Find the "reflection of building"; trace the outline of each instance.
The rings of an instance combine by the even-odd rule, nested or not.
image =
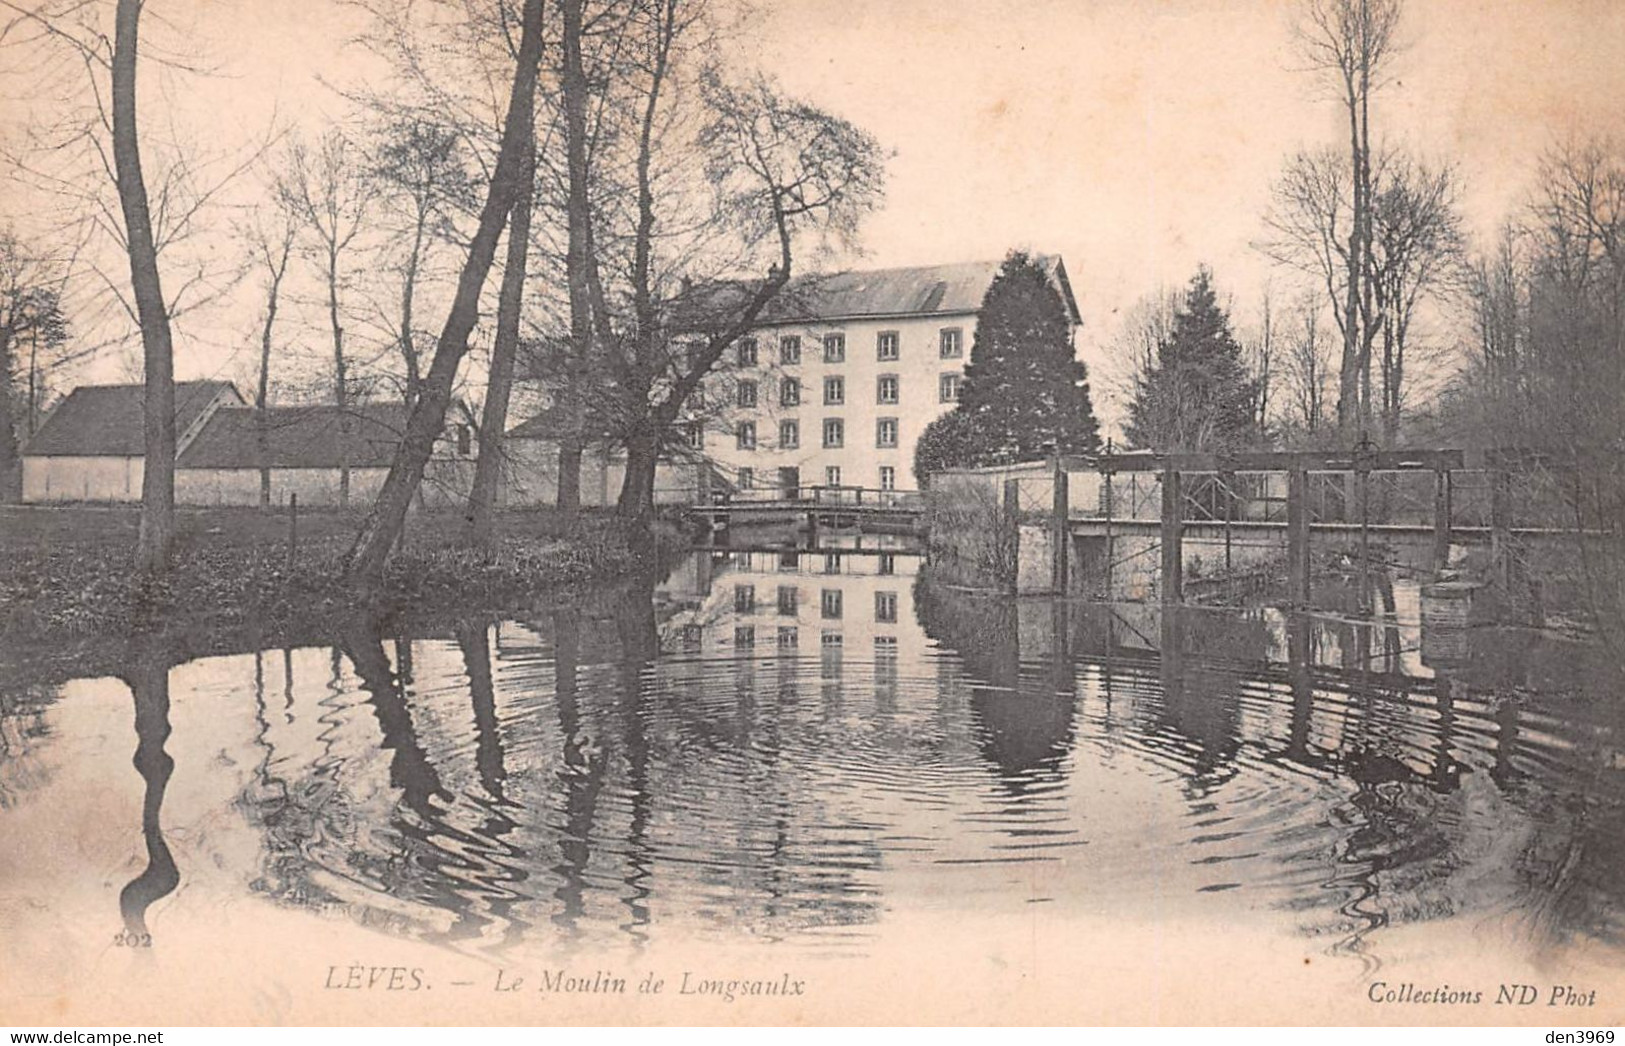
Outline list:
[[[660,645],[669,652],[722,656],[751,657],[774,652],[855,653],[866,660],[873,656],[891,661],[922,658],[928,641],[913,614],[912,587],[919,563],[918,556],[893,552],[851,549],[810,552],[791,550],[701,552],[675,572],[661,592],[669,600],[684,600],[684,607],[667,620]]]

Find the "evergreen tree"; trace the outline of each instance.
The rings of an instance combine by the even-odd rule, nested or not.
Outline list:
[[[1259,389],[1244,363],[1241,347],[1231,333],[1228,314],[1217,303],[1210,270],[1203,266],[1192,279],[1176,311],[1170,333],[1159,342],[1155,361],[1137,379],[1126,434],[1131,446],[1162,451],[1226,451],[1240,449],[1254,440],[1254,406]]]
[[[915,473],[920,479],[941,468],[998,464],[1042,458],[1053,445],[1064,453],[1092,453],[1098,446],[1097,422],[1092,409],[1085,365],[1075,358],[1071,320],[1063,298],[1044,268],[1023,252],[1010,253],[984,296],[958,407],[928,425],[916,448]]]

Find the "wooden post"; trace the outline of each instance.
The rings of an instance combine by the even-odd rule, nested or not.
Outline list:
[[[1235,599],[1236,584],[1233,571],[1232,530],[1234,504],[1235,476],[1234,472],[1220,472],[1218,478],[1219,494],[1224,504],[1224,544],[1226,589],[1230,598]]]
[[[1369,613],[1372,606],[1371,598],[1369,520],[1370,469],[1357,463],[1355,472],[1357,497],[1360,516],[1360,559],[1358,592],[1359,608],[1362,613]]]
[[[1308,608],[1310,592],[1310,534],[1307,489],[1307,472],[1300,468],[1293,468],[1288,472],[1289,480],[1287,508],[1289,601],[1296,608]]]
[[[1054,457],[1053,475],[1052,522],[1051,544],[1052,548],[1052,584],[1056,594],[1066,594],[1069,589],[1070,528],[1069,521],[1069,478],[1058,451]]]
[[[1504,592],[1509,591],[1511,579],[1511,521],[1510,498],[1510,474],[1505,468],[1498,468],[1492,472],[1491,525],[1491,544],[1492,566],[1498,583]]]
[[[291,569],[295,562],[298,540],[298,510],[297,493],[290,493],[289,500],[289,524],[287,544],[287,566]]]
[[[1181,485],[1181,473],[1171,466],[1164,469],[1162,475],[1161,540],[1162,548],[1162,603],[1168,606],[1182,602],[1182,545],[1183,531]]]
[[[1020,488],[1018,479],[1009,478],[1003,481],[1002,528],[1002,537],[1008,551],[1009,576],[1006,580],[1012,593],[1019,588],[1020,560],[1019,522],[1020,516]]]
[[[1101,597],[1109,601],[1113,595],[1114,549],[1113,529],[1112,525],[1114,512],[1114,491],[1113,487],[1114,473],[1108,469],[1102,473],[1104,488],[1104,590]]]
[[[1451,538],[1451,472],[1445,468],[1435,472],[1434,529],[1433,567],[1436,574],[1447,568]]]

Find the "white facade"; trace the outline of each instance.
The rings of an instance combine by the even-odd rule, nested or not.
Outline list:
[[[510,437],[505,446],[508,462],[502,496],[506,505],[514,508],[551,506],[557,503],[559,443],[550,439]],[[580,504],[589,507],[612,506],[618,502],[625,477],[625,452],[588,448],[582,452],[579,478]],[[655,469],[654,504],[691,504],[700,499],[703,483],[702,466],[694,463],[659,462]]]
[[[953,408],[974,337],[975,312],[786,324],[764,327],[754,335],[754,363],[749,345],[732,347],[708,385],[707,395],[716,406],[706,427],[703,449],[728,479],[743,487],[764,489],[828,485],[907,490],[918,489],[912,469],[918,436],[933,419]]]
[[[138,456],[23,456],[23,498],[24,503],[55,502],[132,502],[141,500],[145,458]]]

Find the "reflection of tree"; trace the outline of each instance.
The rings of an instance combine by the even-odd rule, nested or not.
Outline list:
[[[164,837],[159,819],[165,790],[175,765],[164,748],[171,731],[169,719],[169,657],[157,640],[137,644],[125,679],[134,699],[134,721],[137,743],[133,763],[143,780],[142,829],[149,861],[141,873],[127,884],[120,893],[120,910],[128,933],[147,934],[146,913],[151,904],[177,889],[179,873]]]
[[[559,837],[560,859],[554,869],[563,880],[554,894],[563,907],[552,919],[561,928],[574,932],[585,911],[584,896],[586,874],[592,852],[592,835],[598,796],[604,782],[606,753],[583,731],[578,689],[579,615],[572,609],[562,608],[553,614],[555,666],[555,704],[563,746],[563,762],[557,774],[564,793],[564,830]]]
[[[1166,607],[1161,611],[1160,666],[1163,697],[1161,720],[1169,730],[1197,745],[1194,758],[1180,751],[1180,763],[1188,765],[1191,786],[1202,795],[1237,775],[1236,756],[1239,748],[1240,692],[1250,666],[1264,662],[1268,643],[1268,630],[1260,616]]]
[[[519,825],[513,816],[521,807],[506,797],[504,789],[508,776],[501,733],[495,705],[495,691],[487,626],[484,622],[460,621],[454,631],[464,663],[474,717],[476,768],[485,797],[477,801],[486,815],[466,850],[474,858],[486,864],[468,871],[479,892],[487,897],[491,914],[507,923],[506,941],[514,942],[529,925],[515,914],[518,902],[524,898],[516,891],[529,878],[524,851],[504,840]],[[472,936],[485,921],[469,917],[449,934],[453,938]]]
[[[652,808],[650,750],[646,729],[651,703],[643,683],[643,673],[658,655],[660,645],[655,610],[655,578],[650,577],[645,584],[632,583],[615,607],[615,624],[620,643],[617,708],[627,769],[631,808],[626,844],[627,932],[640,943],[648,938],[643,929],[650,923],[649,897],[654,855],[649,840]],[[708,564],[710,557],[702,553],[696,558]],[[708,589],[709,572],[704,578]]]
[[[958,652],[969,674],[987,685],[973,687],[970,704],[973,715],[980,725],[980,745],[983,755],[1008,786],[1019,792],[1035,784],[1057,780],[1073,739],[1074,697],[1070,684],[1059,686],[1059,679],[1069,679],[1070,668],[1059,654],[1052,660],[1041,681],[1022,678],[1018,606],[1013,598],[950,589],[932,584],[923,573],[915,582],[914,595],[917,618],[928,637]],[[1056,650],[1064,650],[1065,643],[1056,643]]]

